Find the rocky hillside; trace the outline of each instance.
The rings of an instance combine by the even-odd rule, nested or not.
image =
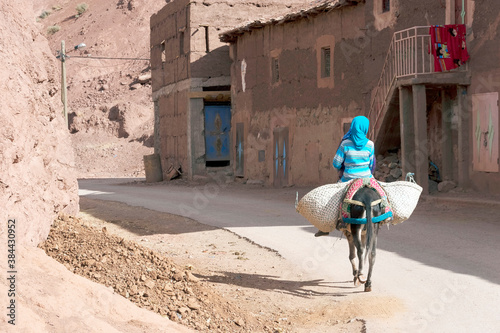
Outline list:
[[[39,28],[48,38],[51,50],[54,55],[61,47],[61,40],[65,41],[67,53],[70,57],[67,62],[68,103],[70,115],[70,126],[72,141],[76,154],[76,164],[79,177],[117,177],[144,176],[143,156],[153,152],[153,105],[151,95],[149,60],[149,46],[150,17],[171,1],[125,0],[110,1],[90,0],[65,0],[61,1],[47,0],[35,1],[34,9]],[[206,0],[193,2],[200,6],[219,6],[221,11],[228,7],[241,7],[240,15],[234,19],[241,24],[264,16],[261,7],[279,5],[280,10],[287,8],[291,10],[314,2],[307,0],[290,0],[284,1],[272,0],[255,2],[244,0]],[[85,48],[75,50],[74,46],[85,43]],[[267,15],[277,16],[276,11],[269,9]],[[119,108],[119,117],[113,111]],[[220,28],[229,30],[233,26]]]
[[[48,235],[51,223],[58,213],[76,214],[78,210],[78,201],[76,175],[74,171],[74,157],[68,132],[64,127],[58,87],[57,64],[49,49],[46,38],[39,33],[34,20],[30,1],[11,2],[6,0],[1,0],[0,23],[0,75],[3,83],[0,87],[0,94],[2,98],[0,105],[0,151],[2,155],[0,162],[0,218],[1,222],[0,234],[4,234],[8,218],[16,219],[17,245],[36,245]],[[2,245],[7,239],[2,237]]]
[[[189,332],[189,330],[151,312],[139,308],[103,286],[77,276],[35,247],[47,237],[52,223],[59,214],[78,214],[78,188],[70,136],[63,119],[59,91],[58,64],[49,47],[47,39],[39,31],[33,10],[33,2],[28,0],[12,1],[0,0],[0,75],[3,79],[0,88],[2,99],[0,106],[0,151],[2,155],[0,166],[0,245],[3,253],[0,263],[1,276],[0,283],[0,301],[5,310],[0,319],[1,332],[144,332],[147,326],[147,332]]]
[[[164,1],[129,0],[125,1],[105,1],[89,0],[84,2],[71,0],[61,1],[42,0],[35,2],[34,9],[38,28],[48,38],[51,51],[54,57],[61,48],[61,41],[65,40],[66,52],[70,57],[66,62],[70,130],[72,143],[75,151],[78,177],[113,177],[144,176],[143,156],[153,152],[153,107],[148,76],[150,72],[149,60],[134,60],[149,58],[149,17],[165,5]],[[76,50],[75,46],[82,43],[87,46]],[[56,62],[56,71],[60,74],[60,62]]]

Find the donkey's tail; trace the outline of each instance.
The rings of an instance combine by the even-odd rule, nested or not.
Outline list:
[[[372,220],[372,201],[369,197],[365,197],[363,201],[365,207],[366,217],[366,226],[367,230],[366,235],[366,249],[363,260],[365,260],[372,251],[374,243],[374,239],[373,235],[374,231],[374,228]]]

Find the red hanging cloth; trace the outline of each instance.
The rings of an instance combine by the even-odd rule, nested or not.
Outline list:
[[[447,71],[458,67],[464,64],[469,58],[466,46],[466,28],[464,24],[460,24],[456,25],[443,25],[431,26],[429,32],[431,36],[431,51],[434,58],[434,67],[436,72]]]

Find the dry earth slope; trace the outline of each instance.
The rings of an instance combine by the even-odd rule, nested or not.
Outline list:
[[[0,161],[0,241],[0,306],[4,309],[0,318],[0,332],[114,332],[123,331],[130,332],[159,331],[185,332],[189,330],[161,317],[139,308],[102,286],[72,274],[62,265],[45,255],[42,250],[35,247],[38,243],[46,238],[54,218],[60,213],[76,214],[78,210],[78,195],[73,153],[68,133],[64,126],[58,89],[57,63],[50,51],[46,38],[40,34],[36,25],[32,2],[27,0],[15,1],[0,0],[0,75],[3,79],[0,89],[2,100],[0,107],[0,150],[2,154]]]

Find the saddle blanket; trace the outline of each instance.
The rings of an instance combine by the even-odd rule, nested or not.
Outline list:
[[[361,178],[353,181],[349,186],[345,195],[344,200],[341,201],[340,208],[342,222],[353,224],[367,224],[366,218],[351,218],[351,205],[353,204],[348,201],[352,200],[357,191],[363,187],[368,187],[373,189],[380,195],[381,199],[380,205],[383,213],[380,216],[372,217],[372,222],[377,223],[382,222],[387,223],[393,218],[393,211],[389,204],[386,193],[375,178]]]

